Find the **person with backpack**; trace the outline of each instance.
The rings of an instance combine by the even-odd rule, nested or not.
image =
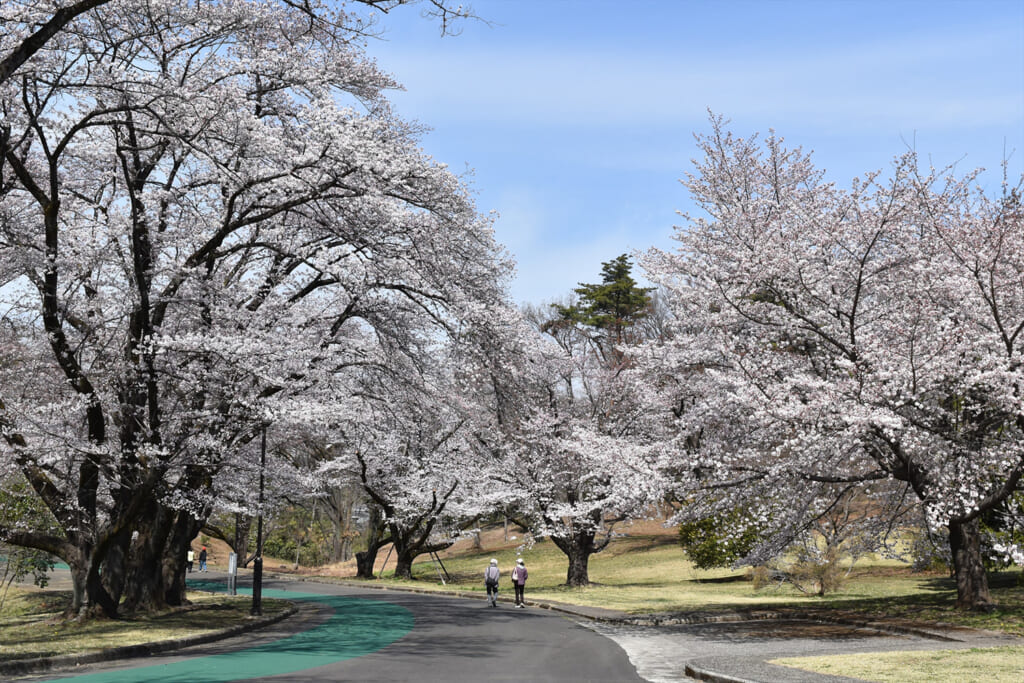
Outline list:
[[[525,608],[524,588],[528,573],[522,558],[518,558],[515,567],[512,571],[511,577],[515,593],[515,605],[519,608]]]
[[[492,607],[497,607],[498,585],[500,577],[500,572],[497,559],[491,559],[489,565],[485,571],[485,584],[488,599]]]
[[[207,559],[208,555],[206,546],[202,546],[201,550],[199,554],[199,572],[207,572]]]

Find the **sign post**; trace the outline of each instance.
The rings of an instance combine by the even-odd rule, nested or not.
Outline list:
[[[263,545],[263,514],[264,492],[264,478],[266,447],[266,425],[262,427],[259,479],[259,488],[256,555],[253,561],[253,585],[251,616],[262,616],[262,577],[263,559],[262,555]]]
[[[228,576],[227,580],[229,593],[231,595],[237,595],[237,555],[234,551],[229,554]]]

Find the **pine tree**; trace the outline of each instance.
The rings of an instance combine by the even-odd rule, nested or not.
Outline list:
[[[617,345],[630,341],[628,331],[634,324],[648,314],[651,303],[650,293],[653,288],[638,287],[631,274],[632,264],[625,253],[612,260],[602,264],[602,282],[598,284],[581,283],[574,291],[579,297],[579,302],[570,306],[554,305],[560,317],[560,322],[589,326],[601,331],[604,343]]]

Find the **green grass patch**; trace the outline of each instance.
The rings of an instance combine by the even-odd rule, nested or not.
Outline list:
[[[189,607],[168,610],[160,613],[113,620],[95,619],[82,622],[62,620],[61,615],[71,598],[70,591],[12,589],[0,618],[0,661],[101,651],[109,648],[177,639],[224,629],[250,620],[251,597],[189,591],[188,597],[194,603]],[[290,608],[289,601],[264,599],[262,603],[264,615],[278,614]]]
[[[965,650],[909,651],[773,659],[772,663],[830,675],[850,677],[888,683],[932,683],[936,681],[979,681],[979,672],[983,672],[986,683],[1020,683],[1024,678],[1024,647],[1012,646],[993,648],[974,648]]]

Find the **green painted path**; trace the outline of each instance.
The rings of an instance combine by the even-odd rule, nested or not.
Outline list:
[[[322,666],[375,652],[403,637],[413,629],[414,621],[412,613],[403,607],[382,601],[349,597],[273,590],[263,590],[264,597],[314,601],[332,607],[335,612],[326,622],[308,631],[250,649],[183,660],[161,665],[89,674],[65,679],[83,683],[145,683],[153,681],[164,683],[222,683],[294,672]]]

